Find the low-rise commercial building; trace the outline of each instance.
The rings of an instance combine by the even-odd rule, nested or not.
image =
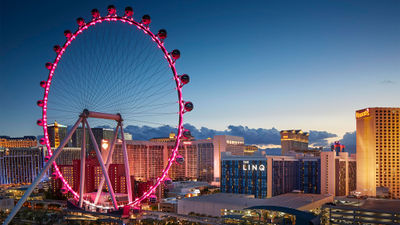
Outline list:
[[[298,210],[301,211],[310,211],[320,207],[324,204],[333,201],[333,196],[327,195],[293,193],[289,193],[266,199],[258,199],[251,195],[222,193],[217,193],[217,194],[197,196],[199,197],[186,198],[178,200],[178,214],[184,214],[188,215],[193,213],[219,217],[224,215],[231,210],[242,210],[257,206],[272,206]]]
[[[335,198],[334,203],[328,204],[323,205],[321,209],[321,224],[333,225],[340,224],[368,224],[372,225],[391,224],[400,224],[400,200],[378,199],[364,199],[366,200],[351,198]]]

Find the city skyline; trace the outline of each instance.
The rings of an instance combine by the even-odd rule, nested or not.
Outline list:
[[[167,1],[156,0],[144,1],[113,0],[16,2],[3,0],[0,11],[0,61],[2,101],[0,115],[0,222],[4,225],[26,223],[66,224],[73,223],[176,224],[340,224],[347,223],[394,224],[400,223],[400,85],[400,2],[395,0],[279,1],[275,0]]]
[[[355,131],[355,111],[368,107],[399,106],[400,100],[392,97],[400,94],[398,77],[399,41],[398,16],[399,3],[394,1],[383,4],[367,1],[324,3],[310,2],[302,4],[294,3],[287,5],[281,3],[256,1],[251,4],[244,4],[238,1],[212,3],[208,2],[184,3],[175,1],[167,3],[155,1],[149,3],[138,2],[133,6],[136,18],[148,12],[153,20],[152,30],[166,28],[169,32],[168,47],[180,47],[182,54],[179,70],[188,73],[194,81],[184,93],[196,104],[196,110],[185,118],[185,123],[220,131],[225,130],[231,125],[267,129],[275,128],[279,130],[289,129],[316,130],[338,135],[337,140],[347,132]],[[42,130],[34,123],[40,116],[40,110],[34,104],[43,94],[37,82],[46,77],[45,62],[54,58],[51,48],[55,44],[62,42],[64,29],[74,29],[76,25],[73,18],[81,16],[89,17],[91,9],[97,7],[103,14],[107,5],[114,4],[120,12],[130,1],[108,2],[87,2],[78,4],[44,3],[40,5],[28,2],[22,8],[11,2],[5,2],[2,8],[1,31],[1,63],[4,81],[1,87],[6,95],[3,104],[7,106],[1,112],[1,123],[0,134],[9,136],[40,135]]]

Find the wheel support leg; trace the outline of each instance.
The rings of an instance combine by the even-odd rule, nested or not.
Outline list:
[[[112,157],[114,149],[117,139],[118,135],[118,131],[119,125],[116,126],[114,137],[111,144],[107,158],[105,166],[106,166],[107,172],[109,167],[112,162]],[[98,201],[104,185],[105,181],[105,176],[102,176],[100,183],[98,187],[98,189],[94,203],[95,204],[97,204]]]
[[[41,180],[47,172],[53,163],[54,162],[70,139],[72,135],[78,127],[82,120],[81,116],[78,120],[68,134],[67,136],[62,142],[59,147],[55,150],[50,158],[40,173],[25,192],[21,199],[19,200],[17,204],[12,210],[4,222],[3,225],[8,225],[22,206],[33,191],[35,187],[39,184]]]
[[[117,211],[118,207],[113,189],[108,173],[108,172],[104,163],[97,143],[93,133],[87,121],[85,121],[86,125],[90,135],[92,143],[95,149],[97,157],[107,184],[110,195],[115,209],[116,209]]]
[[[126,140],[125,142],[123,127],[122,122],[120,122],[121,135],[122,143],[122,147],[124,158],[125,172],[126,182],[128,197],[129,202],[132,202],[132,193],[131,184],[130,173],[128,156],[127,151]]]
[[[80,184],[79,203],[79,207],[82,208],[83,206],[83,197],[85,186],[84,188],[85,174],[85,169],[86,151],[86,132],[85,123],[83,120],[82,125],[82,139],[81,156],[80,175]]]

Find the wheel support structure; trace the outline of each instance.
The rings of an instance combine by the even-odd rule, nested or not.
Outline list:
[[[86,139],[86,130],[87,130],[95,150],[97,158],[101,167],[103,174],[95,200],[95,204],[97,204],[100,194],[105,182],[107,185],[114,208],[117,210],[118,206],[115,195],[108,173],[108,169],[112,161],[112,156],[118,137],[118,131],[120,130],[121,134],[122,148],[124,159],[127,190],[129,202],[132,202],[132,193],[130,177],[128,154],[127,153],[126,142],[124,136],[122,121],[123,121],[120,114],[111,114],[89,111],[85,109],[58,148],[53,153],[50,158],[46,163],[41,171],[12,210],[2,225],[8,225],[32,193],[35,188],[40,182],[55,161],[78,128],[81,123],[82,125],[82,140],[80,174],[79,205],[82,209],[84,201],[83,197],[85,190],[84,184],[85,178]],[[113,120],[117,121],[117,127],[115,128],[115,132],[109,151],[106,162],[104,163],[98,144],[87,120],[87,118],[93,118]]]

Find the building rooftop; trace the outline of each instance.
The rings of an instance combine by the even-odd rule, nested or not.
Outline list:
[[[360,208],[370,210],[378,210],[383,211],[396,213],[400,212],[400,200],[379,199],[378,199],[366,199],[363,204],[360,205]]]
[[[222,160],[240,160],[238,161],[245,160],[266,160],[270,158],[274,160],[295,161],[300,159],[303,160],[310,161],[314,161],[320,159],[318,158],[320,157],[309,154],[291,152],[287,155],[271,155],[265,154],[265,151],[259,151],[261,152],[257,152],[252,155],[244,155],[242,156],[232,155],[231,152],[221,152],[221,156]]]
[[[395,213],[400,212],[400,200],[384,199],[379,199],[373,198],[363,199],[351,198],[343,196],[338,196],[334,198],[336,199],[334,200],[339,200],[340,202],[336,201],[336,205],[340,207],[345,207],[352,208],[356,207],[360,209],[362,209],[370,211],[381,211]]]
[[[308,137],[309,133],[305,132],[303,132],[303,131],[299,129],[300,130],[281,130],[280,133],[289,133],[300,134],[307,135]]]
[[[57,127],[64,128],[68,128],[66,127],[68,126],[64,125],[57,123]],[[55,123],[51,123],[53,124],[48,124],[48,127],[54,127],[55,125]]]
[[[322,204],[333,201],[333,196],[327,195],[312,194],[290,193],[279,195],[271,198],[263,199],[256,198],[252,195],[239,194],[221,193],[209,195],[204,195],[196,197],[182,199],[181,201],[207,202],[211,204],[221,204],[233,206],[235,208],[246,208],[254,206],[275,206],[284,207],[302,210],[312,209],[314,207],[315,203],[323,205]]]
[[[208,182],[192,181],[176,181],[178,182],[173,182],[174,189],[175,188],[194,188],[198,187],[211,186]]]
[[[28,140],[26,139],[31,140],[36,140],[36,137],[34,136],[30,136],[16,137],[4,136],[0,136],[0,139],[15,140]]]

